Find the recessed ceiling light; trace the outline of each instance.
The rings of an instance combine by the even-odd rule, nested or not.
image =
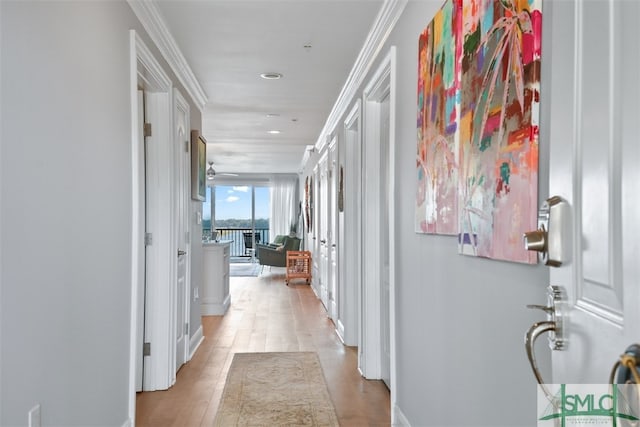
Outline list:
[[[269,130],[268,133],[271,134],[279,134],[282,132],[279,130]]]
[[[264,73],[260,74],[260,77],[264,79],[271,80],[275,80],[280,79],[284,76],[280,73],[274,72],[266,72],[268,73]]]
[[[281,115],[277,113],[269,113],[265,116],[269,118],[279,117]]]

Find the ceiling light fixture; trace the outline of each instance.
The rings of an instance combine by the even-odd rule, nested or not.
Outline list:
[[[211,161],[207,163],[209,163],[209,167],[206,172],[207,179],[209,180],[213,180],[216,174],[215,170],[213,168],[213,162]]]
[[[264,73],[260,74],[260,77],[264,79],[271,80],[277,80],[282,78],[284,76],[280,73],[274,72],[266,72],[268,73]]]
[[[281,115],[277,113],[269,113],[265,116],[269,118],[279,117]]]
[[[271,134],[279,134],[282,132],[279,130],[269,130],[268,133]]]

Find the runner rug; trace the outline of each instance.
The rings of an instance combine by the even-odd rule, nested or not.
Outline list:
[[[230,367],[214,426],[339,426],[335,410],[331,401],[318,357],[315,352],[274,352],[272,353],[239,353],[235,354]]]
[[[230,263],[230,277],[255,277],[259,276],[262,266],[256,263]]]

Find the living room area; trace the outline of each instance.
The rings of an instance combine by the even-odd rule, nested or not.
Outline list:
[[[298,184],[297,175],[245,176],[238,177],[217,176],[207,181],[206,197],[202,209],[203,242],[223,242],[229,244],[229,277],[256,277],[266,270],[284,272],[287,251],[296,251],[304,249],[303,234],[301,228],[304,222],[299,203]]]

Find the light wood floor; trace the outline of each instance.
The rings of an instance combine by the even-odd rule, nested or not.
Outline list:
[[[136,426],[212,426],[233,354],[238,352],[315,351],[319,356],[333,403],[342,426],[390,426],[390,403],[388,390],[382,382],[362,379],[357,370],[357,348],[343,346],[335,332],[333,323],[329,320],[322,305],[308,285],[293,283],[290,287],[284,284],[284,269],[273,268],[271,272],[266,269],[261,277],[231,277],[231,307],[225,316],[206,316],[202,318],[205,339],[193,358],[178,371],[176,384],[167,391],[139,393],[137,397]]]

